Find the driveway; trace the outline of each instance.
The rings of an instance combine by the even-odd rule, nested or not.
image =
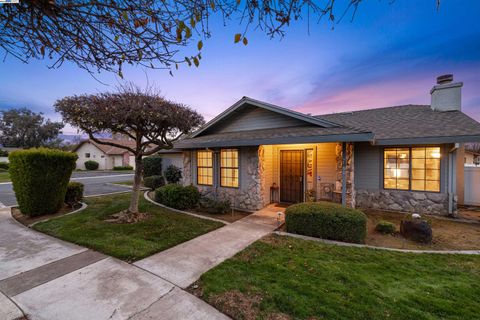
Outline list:
[[[0,319],[11,320],[21,316],[23,312],[30,319],[46,320],[83,319],[99,320],[108,319],[229,319],[227,317],[203,301],[186,292],[165,279],[135,266],[116,259],[48,236],[22,226],[11,218],[9,208],[2,208],[0,214]]]
[[[112,185],[111,183],[125,181],[133,180],[133,174],[130,172],[125,172],[97,171],[83,171],[81,172],[74,172],[72,175],[71,181],[77,181],[83,183],[85,186],[85,190],[84,194],[88,196],[91,195],[96,195],[115,192],[126,191],[125,187]],[[0,207],[5,206],[13,206],[17,204],[14,192],[13,191],[11,183],[0,183]]]

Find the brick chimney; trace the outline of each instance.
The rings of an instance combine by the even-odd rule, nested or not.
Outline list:
[[[449,111],[456,110],[461,111],[461,89],[464,83],[460,82],[453,83],[453,74],[445,74],[437,77],[437,84],[432,88],[430,92],[431,96],[431,108],[436,111]]]

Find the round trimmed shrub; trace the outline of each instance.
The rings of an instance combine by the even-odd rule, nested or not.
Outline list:
[[[375,229],[377,232],[384,234],[391,234],[395,233],[396,229],[396,228],[395,224],[392,223],[384,220],[380,220],[376,226]]]
[[[143,178],[156,175],[162,175],[162,159],[159,155],[156,155],[152,156],[146,157],[142,159],[143,167]]]
[[[15,151],[10,153],[9,157],[10,165],[9,170],[14,190],[19,206],[20,211],[24,214],[32,216],[55,213],[61,208],[64,202],[67,187],[71,174],[75,167],[77,158],[75,153],[53,149],[41,148],[34,148],[32,149]]]
[[[144,186],[150,189],[154,190],[165,185],[165,181],[163,177],[164,176],[160,176],[156,175],[154,176],[146,177],[143,182]]]
[[[64,202],[68,205],[72,207],[77,204],[83,200],[84,185],[82,183],[76,182],[69,182],[67,186],[67,188]]]
[[[182,170],[179,168],[173,165],[169,165],[166,169],[164,173],[164,175],[168,183],[172,183],[174,184],[179,182],[182,178]]]
[[[200,198],[200,194],[198,190],[195,186],[184,186],[176,184],[170,184],[161,187],[155,190],[155,201],[165,205],[173,208],[182,210],[196,207],[198,203]]]
[[[367,230],[367,218],[365,214],[358,210],[344,207],[338,204],[326,202],[313,202],[308,203],[302,203],[293,205],[287,208],[285,214],[286,230],[289,232],[309,236],[333,240],[356,243],[364,243]]]
[[[99,167],[99,163],[93,160],[89,160],[84,163],[86,170],[97,170]]]

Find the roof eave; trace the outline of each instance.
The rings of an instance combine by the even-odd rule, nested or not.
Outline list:
[[[401,145],[422,144],[445,143],[452,143],[475,142],[480,142],[480,135],[463,135],[461,136],[454,136],[432,137],[420,137],[404,138],[382,139],[375,139],[373,145]]]
[[[196,148],[219,147],[227,147],[256,146],[260,145],[283,144],[317,143],[336,142],[371,142],[373,138],[373,134],[369,133],[356,133],[354,134],[337,134],[316,136],[298,137],[278,137],[274,138],[252,139],[234,140],[226,141],[198,142],[185,140],[179,145],[175,145],[175,149],[189,149]]]

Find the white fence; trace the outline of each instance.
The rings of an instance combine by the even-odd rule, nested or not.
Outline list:
[[[465,204],[470,205],[480,205],[480,167],[464,167],[464,179],[465,187],[464,192],[465,196],[464,200]]]

